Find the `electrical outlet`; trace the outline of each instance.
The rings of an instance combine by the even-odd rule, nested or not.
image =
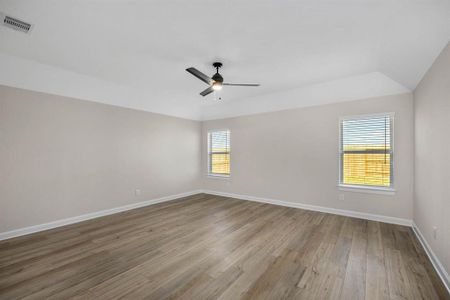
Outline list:
[[[141,194],[141,190],[139,189],[135,189],[135,196],[140,196]]]
[[[436,240],[437,239],[438,229],[436,226],[433,226],[433,238]]]
[[[343,194],[339,194],[339,200],[341,201],[345,200],[345,195]]]

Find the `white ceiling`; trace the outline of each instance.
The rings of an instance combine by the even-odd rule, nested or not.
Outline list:
[[[12,86],[194,119],[210,119],[311,105],[406,92],[414,89],[428,68],[450,39],[450,0],[265,0],[237,1],[175,0],[136,1],[115,0],[55,1],[0,0],[0,11],[31,23],[35,26],[29,35],[0,26],[0,84]],[[259,82],[263,86],[256,88],[225,88],[220,94],[222,101],[214,101],[214,95],[203,98],[198,93],[206,88],[205,84],[186,72],[185,68],[193,66],[209,75],[213,73],[211,63],[216,60],[223,61],[222,74],[227,82]]]

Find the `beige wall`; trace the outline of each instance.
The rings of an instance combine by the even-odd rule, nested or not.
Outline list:
[[[65,218],[197,189],[200,169],[200,122],[187,120],[91,102],[0,86],[0,232],[48,222]],[[141,196],[135,196],[135,189],[141,189]]]
[[[391,96],[212,121],[203,123],[73,99],[0,86],[0,232],[21,228],[160,197],[189,191],[201,188],[209,190],[261,197],[408,219],[412,219],[413,161],[413,103],[411,94]],[[340,116],[375,113],[395,111],[395,195],[385,195],[340,191],[337,186],[338,174],[338,121]],[[206,130],[215,128],[230,128],[232,133],[232,177],[228,180],[206,178]],[[135,188],[143,191],[140,196],[135,196]]]
[[[449,43],[424,77],[414,93],[415,111],[415,189],[414,212],[414,221],[437,256],[448,272],[450,272],[450,45]],[[437,227],[437,238],[433,237],[433,226]]]
[[[408,219],[412,219],[413,183],[413,102],[411,93],[377,98],[255,115],[203,122],[202,168],[204,189],[272,199],[389,216]],[[339,117],[353,115],[378,113],[395,111],[395,124],[394,129],[395,163],[394,178],[397,191],[395,195],[383,195],[340,191],[337,186],[339,170]],[[207,178],[206,134],[209,129],[231,129],[231,179]],[[344,194],[344,200],[339,200],[339,194]]]

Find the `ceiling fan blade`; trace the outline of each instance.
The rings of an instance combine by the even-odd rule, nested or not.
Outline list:
[[[208,76],[203,73],[192,67],[191,68],[187,68],[186,71],[193,75],[204,82],[208,84],[210,84],[212,83],[212,79]]]
[[[200,93],[200,95],[205,96],[213,92],[215,90],[211,87],[213,86],[211,86],[209,87]]]
[[[261,85],[259,84],[238,84],[228,83],[224,83],[221,85],[232,86],[243,86],[256,87]]]

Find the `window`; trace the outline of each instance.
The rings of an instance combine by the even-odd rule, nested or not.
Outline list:
[[[383,114],[381,115],[363,116],[344,118],[340,120],[340,185],[368,187],[391,189],[393,185],[393,114]]]
[[[208,174],[213,175],[230,176],[230,130],[218,130],[208,132]]]

